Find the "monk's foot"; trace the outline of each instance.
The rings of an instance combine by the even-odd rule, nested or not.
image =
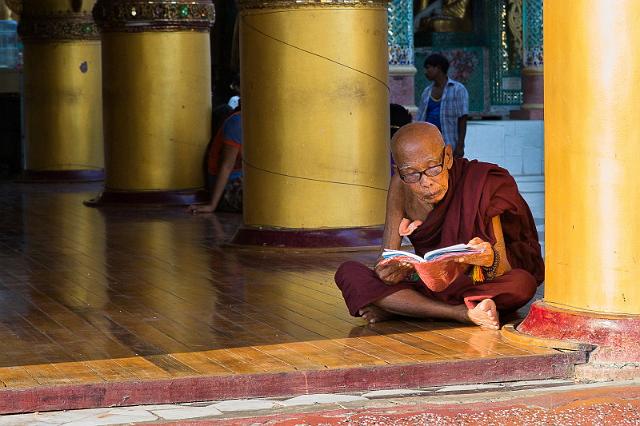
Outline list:
[[[467,314],[468,319],[473,323],[487,329],[498,330],[500,326],[498,312],[494,301],[490,299],[485,299],[479,303],[472,309],[468,309]]]
[[[369,305],[359,310],[359,314],[370,324],[377,323],[383,321],[388,320],[394,317],[394,314],[387,311],[374,305]]]

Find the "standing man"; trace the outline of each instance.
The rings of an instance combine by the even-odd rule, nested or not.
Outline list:
[[[464,147],[466,133],[468,109],[468,93],[463,84],[448,77],[449,62],[445,57],[439,54],[432,54],[426,58],[424,65],[425,75],[431,83],[423,92],[416,121],[424,121],[434,124],[440,131],[446,144],[452,147],[454,157],[459,158],[464,157]]]

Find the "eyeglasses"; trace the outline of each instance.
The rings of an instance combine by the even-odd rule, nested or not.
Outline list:
[[[400,178],[406,183],[416,183],[420,181],[422,175],[429,177],[434,177],[439,175],[444,170],[444,166],[446,145],[443,147],[442,156],[440,164],[430,167],[422,171],[403,174],[399,173]]]

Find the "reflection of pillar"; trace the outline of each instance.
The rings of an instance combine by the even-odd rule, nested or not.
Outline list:
[[[520,110],[511,112],[511,118],[518,119],[528,119],[543,120],[544,106],[543,45],[543,0],[523,0],[523,64],[522,75],[523,103]]]
[[[102,180],[104,161],[103,155],[101,65],[99,34],[90,16],[95,0],[70,2],[66,0],[24,0],[18,32],[24,43],[24,99],[25,133],[25,177],[29,179],[58,180]]]
[[[640,249],[640,222],[636,219],[640,204],[637,181],[637,159],[640,155],[640,129],[634,125],[640,100],[640,86],[636,84],[636,77],[640,72],[640,52],[637,48],[640,30],[634,18],[640,14],[640,1],[622,0],[613,8],[608,3],[578,0],[570,2],[545,2],[546,117],[545,121],[546,229],[546,277],[544,301],[535,303],[519,330],[536,336],[571,339],[601,345],[590,357],[590,361],[640,361],[640,297],[638,253]]]
[[[150,2],[137,0],[98,0],[93,12],[103,34],[105,145],[105,189],[98,202],[130,202],[179,204],[193,202],[202,196],[203,177],[201,163],[211,132],[211,73],[209,32],[214,16],[212,0],[166,0]]]
[[[195,221],[190,217],[175,218],[168,222],[166,214],[159,210],[155,212],[149,209],[143,218],[130,218],[112,214],[104,210],[106,251],[106,275],[110,280],[106,295],[116,300],[130,300],[141,306],[135,312],[146,312],[146,318],[155,317],[154,327],[161,331],[181,329],[188,332],[180,334],[179,344],[172,339],[160,339],[148,336],[153,343],[142,350],[151,348],[151,352],[141,352],[142,356],[156,354],[156,349],[168,351],[184,350],[184,345],[200,348],[208,348],[216,344],[216,336],[201,328],[203,321],[212,325],[208,318],[214,315],[221,293],[237,291],[233,287],[243,287],[239,281],[227,286],[212,279],[212,275],[221,271],[232,271],[236,263],[234,253],[221,253],[214,255],[198,244],[203,235],[211,235],[211,227],[208,220]],[[116,311],[109,314],[115,324],[125,324],[130,316]],[[130,333],[114,333],[113,337],[128,346],[137,342],[128,340]],[[132,332],[136,335],[137,325],[132,323]],[[219,286],[223,291],[212,290],[211,286]],[[213,268],[211,262],[219,262]],[[229,280],[219,280],[229,284]],[[228,299],[228,303],[238,302]]]
[[[85,208],[81,205],[83,193],[58,193],[53,197],[37,197],[27,193],[22,195],[22,212],[25,228],[25,256],[31,259],[55,259],[50,266],[55,272],[37,268],[30,272],[30,285],[33,289],[52,295],[55,300],[61,300],[66,307],[74,309],[85,309],[90,306],[94,309],[102,309],[109,301],[107,295],[108,284],[105,268],[106,261],[104,239],[105,230],[104,219],[94,210]],[[47,244],[43,246],[38,238],[46,230]],[[56,256],[51,253],[63,251],[65,256]]]
[[[413,5],[411,0],[393,0],[388,3],[388,18],[389,74],[390,102],[400,104],[406,107],[414,114],[417,110],[414,93],[414,77],[416,70],[414,65],[413,38]]]
[[[267,2],[260,0],[240,0],[241,77],[243,94],[244,182],[244,226],[233,240],[238,243],[264,245],[309,246],[378,245],[381,234],[379,226],[384,222],[385,199],[389,176],[388,70],[386,0],[355,0],[347,2],[279,0]]]

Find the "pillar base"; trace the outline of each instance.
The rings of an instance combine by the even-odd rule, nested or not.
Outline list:
[[[532,306],[526,318],[517,328],[517,332],[539,338],[565,340],[596,345],[597,347],[590,355],[589,362],[602,363],[640,362],[640,319],[640,315],[626,315],[604,314],[566,309],[541,301],[536,301]]]
[[[541,68],[525,68],[522,72],[523,105],[520,110],[511,111],[510,116],[511,119],[529,120],[544,120],[544,75]]]
[[[72,182],[85,182],[100,181],[104,180],[104,169],[94,169],[92,170],[75,170],[43,171],[25,170],[17,181],[28,183],[49,183]]]
[[[327,229],[292,229],[264,227],[241,226],[231,240],[231,245],[238,246],[267,248],[302,249],[317,249],[331,251],[347,251],[356,250],[379,249],[382,242],[383,226]]]
[[[203,203],[209,201],[209,196],[207,192],[201,189],[168,191],[115,191],[107,189],[93,199],[85,201],[84,204],[91,207],[97,207],[105,205],[139,205],[178,206],[187,205],[195,203]]]

